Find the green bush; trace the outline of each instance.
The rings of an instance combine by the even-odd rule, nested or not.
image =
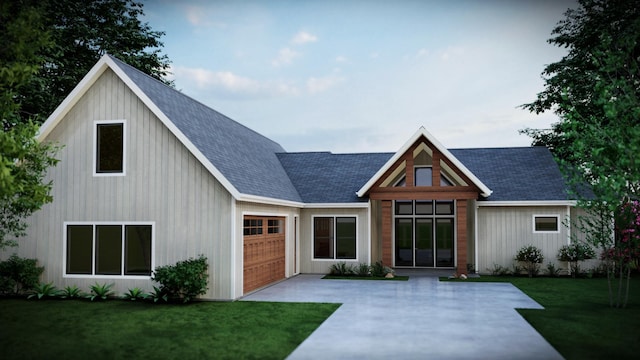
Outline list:
[[[59,294],[60,298],[65,299],[70,299],[79,298],[84,296],[79,288],[75,285],[71,286],[66,286],[64,289],[60,290]]]
[[[515,260],[524,264],[524,269],[526,270],[529,277],[532,277],[538,274],[540,269],[540,264],[544,261],[544,257],[541,250],[533,245],[529,245],[521,248],[516,255]]]
[[[143,289],[135,287],[137,288],[129,289],[128,288],[128,292],[124,293],[122,296],[123,299],[128,300],[135,301],[139,299],[143,300],[150,296],[148,295],[150,294],[146,294]]]
[[[582,261],[592,259],[596,257],[595,251],[587,244],[579,242],[575,242],[569,245],[565,245],[560,248],[557,255],[558,260],[563,261],[569,262],[572,275],[573,278],[580,274],[579,262]]]
[[[46,298],[58,296],[60,293],[58,289],[53,285],[53,281],[49,283],[42,283],[37,285],[31,290],[31,294],[27,297],[28,299],[35,298],[39,300]]]
[[[492,268],[487,268],[488,271],[490,271],[491,275],[496,276],[505,276],[509,274],[509,270],[508,268],[496,263],[494,263]]]
[[[371,276],[370,266],[366,263],[359,263],[354,269],[355,276],[356,275],[360,277],[367,277]]]
[[[39,279],[44,270],[44,267],[38,267],[36,259],[21,258],[14,254],[7,260],[0,262],[0,294],[9,295],[21,295],[31,290],[39,284]]]
[[[340,262],[330,266],[329,271],[330,271],[330,275],[341,276],[347,276],[354,275],[355,273],[353,266],[349,265],[345,262]]]
[[[111,289],[114,285],[114,283],[108,284],[98,284],[97,281],[94,285],[90,286],[91,293],[87,296],[91,301],[95,301],[106,300],[108,297],[113,295],[115,293]]]
[[[171,300],[181,300],[185,303],[190,301],[199,295],[205,294],[207,289],[208,267],[207,258],[201,255],[197,259],[192,258],[178,262],[174,265],[169,265],[157,267],[153,273],[152,280],[160,284],[160,288],[161,293]]]
[[[392,269],[384,265],[381,261],[377,261],[376,263],[371,266],[371,275],[374,277],[384,277],[389,273],[393,273]]]
[[[551,277],[558,277],[560,272],[562,269],[558,267],[556,267],[554,263],[549,262],[547,265],[547,275]]]

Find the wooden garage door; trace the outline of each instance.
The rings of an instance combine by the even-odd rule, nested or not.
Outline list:
[[[285,278],[285,222],[283,217],[266,217],[244,216],[244,270],[244,285],[243,289],[244,293],[248,292]]]

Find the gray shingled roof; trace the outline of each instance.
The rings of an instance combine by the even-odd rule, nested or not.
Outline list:
[[[557,164],[547,147],[519,147],[515,148],[491,148],[453,149],[449,151],[488,187],[494,192],[486,201],[531,201],[554,200],[569,200],[566,190],[566,184]]]
[[[548,149],[541,147],[454,149],[449,151],[494,192],[486,201],[522,201],[567,200],[563,178],[556,163]],[[367,201],[354,195],[394,154],[390,153],[334,154],[327,152],[313,153],[282,153],[277,155],[305,203],[337,203]]]
[[[240,193],[298,202],[302,200],[275,154],[285,151],[280,145],[231,119],[113,57],[114,61],[125,73],[156,105]]]
[[[111,57],[122,70],[156,105],[240,193],[278,199],[309,203],[343,203],[368,201],[356,196],[357,191],[395,154],[387,153],[334,154],[327,152],[286,153],[280,145],[210,108],[113,57]],[[568,200],[564,181],[557,164],[548,149],[541,147],[452,149],[451,153],[459,160],[493,192],[487,201],[521,201]]]

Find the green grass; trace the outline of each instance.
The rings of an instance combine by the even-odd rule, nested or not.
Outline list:
[[[53,300],[41,301],[17,299],[1,299],[0,304],[0,347],[3,359],[141,359],[208,359],[283,359],[288,355],[341,305],[335,304],[253,302],[201,302],[184,305],[155,304],[117,300],[95,303],[78,300]]]
[[[484,276],[478,279],[470,279],[462,281],[510,282],[543,306],[545,310],[522,309],[518,311],[541,335],[567,359],[637,359],[640,355],[640,278],[632,278],[627,308],[622,309],[610,308],[609,303],[607,280],[603,278],[586,279],[552,278],[502,277]]]
[[[408,281],[409,276],[395,276],[392,278],[381,277],[367,276],[354,276],[332,275],[326,275],[321,279],[327,279],[350,280],[372,280],[395,281]]]

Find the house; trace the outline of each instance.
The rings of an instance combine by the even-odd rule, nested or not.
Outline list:
[[[541,147],[476,149],[448,149],[422,127],[394,153],[335,154],[328,152],[289,153],[276,143],[110,56],[105,54],[41,127],[39,140],[63,143],[58,166],[49,170],[48,178],[54,180],[53,201],[31,217],[28,236],[20,241],[19,255],[37,258],[45,268],[43,280],[59,286],[76,285],[85,288],[97,282],[113,282],[118,293],[133,287],[151,289],[150,273],[156,267],[203,254],[209,259],[209,288],[204,299],[236,299],[256,289],[300,273],[327,273],[330,265],[343,261],[354,264],[381,261],[391,267],[450,269],[452,273],[486,272],[496,264],[510,267],[518,249],[530,243],[542,248],[546,259],[554,263],[558,248],[570,241],[571,229],[562,225],[563,219],[576,215],[575,202],[566,195],[564,180],[548,149]]]

